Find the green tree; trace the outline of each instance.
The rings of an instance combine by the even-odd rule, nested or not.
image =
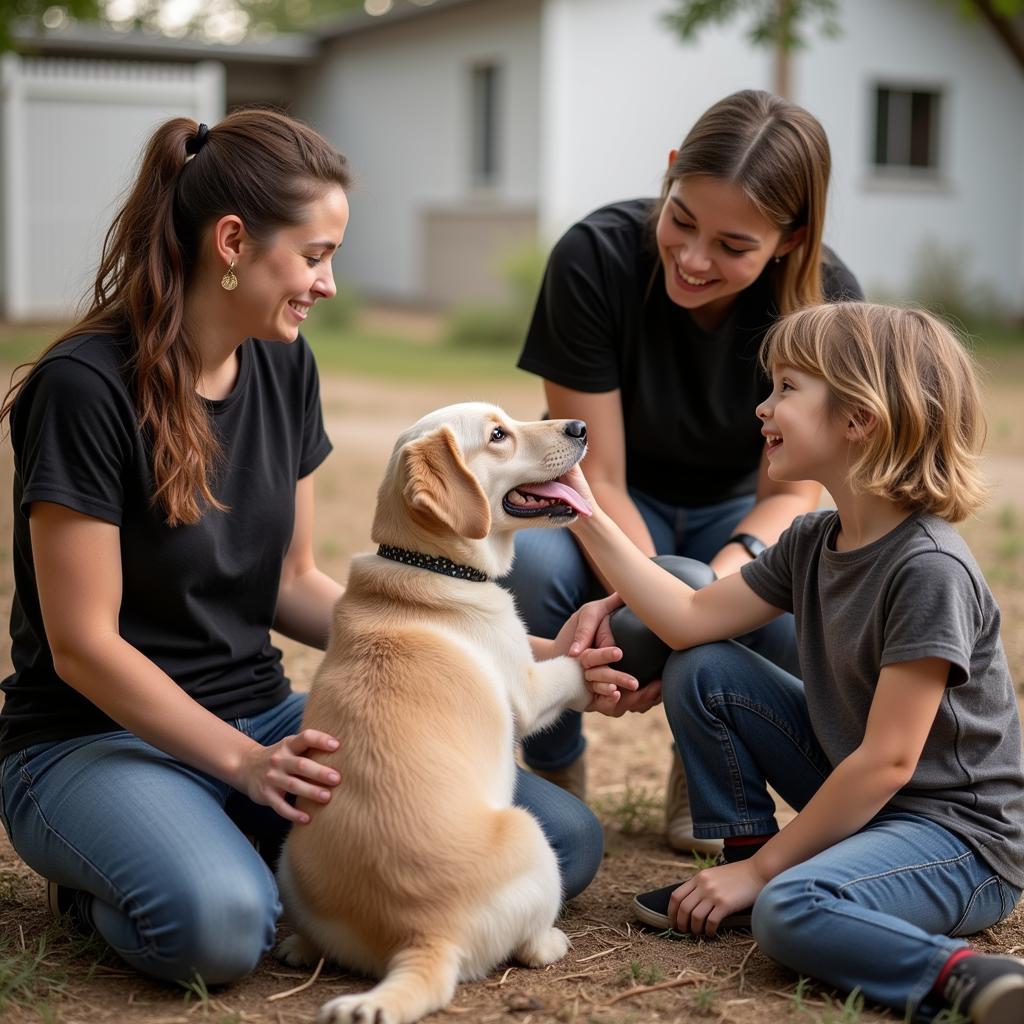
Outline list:
[[[749,20],[747,36],[754,45],[772,47],[775,53],[774,92],[783,96],[790,95],[790,56],[793,51],[807,45],[812,31],[816,28],[824,35],[833,37],[841,31],[838,0],[674,0],[672,9],[664,15],[665,22],[685,41],[692,41],[709,25],[731,23],[745,15]],[[1014,17],[1024,12],[1024,0],[934,0],[945,5],[955,4],[966,16],[979,17],[988,23],[1024,70],[1024,34]]]
[[[100,0],[63,0],[61,7],[54,10],[55,6],[52,0],[0,0],[0,53],[13,48],[12,30],[15,23],[22,20],[39,24],[45,24],[48,16],[55,17],[62,14],[85,19],[95,18],[99,14]]]
[[[226,15],[237,29],[236,36],[303,30],[324,19],[360,9],[364,0],[206,0],[187,27],[188,34],[207,39],[221,38]],[[38,27],[54,27],[69,18],[108,21],[106,0],[0,0],[0,52],[14,48],[13,27],[19,22]],[[119,19],[117,24],[160,31],[165,25],[167,5],[159,0],[135,0],[130,15]]]

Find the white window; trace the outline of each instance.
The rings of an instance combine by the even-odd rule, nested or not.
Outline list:
[[[872,161],[875,170],[883,173],[889,170],[921,174],[936,174],[940,168],[940,128],[941,90],[934,89],[880,85],[875,88],[875,116]]]
[[[477,65],[471,68],[471,133],[470,145],[471,165],[471,181],[474,187],[487,189],[496,186],[500,179],[500,164],[501,70],[498,64],[489,63]]]

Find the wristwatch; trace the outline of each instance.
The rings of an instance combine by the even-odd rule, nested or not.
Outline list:
[[[768,546],[758,538],[750,534],[744,533],[738,533],[730,537],[726,544],[736,543],[741,544],[751,557],[752,559],[756,559]]]

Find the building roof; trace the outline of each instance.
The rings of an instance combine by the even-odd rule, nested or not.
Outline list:
[[[72,22],[58,29],[40,31],[19,26],[15,28],[14,35],[20,51],[27,55],[78,57],[108,57],[186,61],[212,59],[228,64],[239,63],[258,63],[266,65],[306,65],[314,60],[321,44],[320,39],[310,33],[278,33],[261,40],[246,39],[234,44],[206,42],[189,36],[178,38],[138,29],[125,32],[97,23]]]
[[[308,30],[322,41],[327,42],[338,38],[376,29],[430,15],[440,10],[477,3],[486,2],[486,0],[396,0],[395,4],[387,13],[380,15],[370,15],[364,10],[353,10],[337,16],[323,19]]]

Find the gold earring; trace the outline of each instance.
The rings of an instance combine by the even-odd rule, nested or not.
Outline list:
[[[232,291],[236,289],[238,285],[238,279],[234,272],[235,260],[232,259],[229,267],[221,279],[221,287],[227,291]]]

